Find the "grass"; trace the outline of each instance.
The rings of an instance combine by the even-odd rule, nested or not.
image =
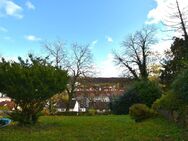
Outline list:
[[[34,126],[28,127],[20,127],[16,125],[12,125],[8,127],[0,129],[0,141],[188,141],[188,135],[186,138],[186,130],[178,127],[174,124],[169,122],[164,119],[160,118],[151,119],[140,123],[136,123],[128,116],[90,116],[92,117],[86,116],[70,116],[72,117],[64,116],[51,116],[47,117],[41,117],[38,124]]]

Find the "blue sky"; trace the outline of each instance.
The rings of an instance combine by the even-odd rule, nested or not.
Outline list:
[[[92,51],[94,56],[94,60],[97,66],[104,65],[105,61],[107,62],[111,57],[112,49],[116,49],[120,47],[121,41],[130,33],[141,28],[146,22],[149,11],[156,7],[156,3],[155,0],[29,0],[0,0],[0,54],[9,58],[15,58],[18,56],[26,56],[30,52],[37,54],[43,53],[42,42],[49,41],[53,41],[58,38],[66,42],[67,46],[74,42],[77,42],[81,44],[90,44],[92,47]],[[105,76],[113,76],[113,71],[112,73]]]

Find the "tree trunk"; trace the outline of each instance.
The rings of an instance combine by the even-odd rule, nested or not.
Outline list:
[[[179,5],[178,0],[176,0],[176,4],[177,6],[178,12],[181,22],[182,29],[184,33],[184,38],[187,44],[188,40],[188,34],[186,30],[186,27],[185,22],[183,18],[182,11],[180,9]]]
[[[68,101],[66,105],[66,112],[69,112],[70,108],[70,104],[72,100],[73,96],[73,92],[71,92],[67,95],[69,95],[69,97]]]

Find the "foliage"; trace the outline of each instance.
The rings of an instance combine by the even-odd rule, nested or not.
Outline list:
[[[151,75],[147,78],[151,81],[154,81],[159,82],[159,78],[161,70],[161,65],[157,64],[153,64],[152,65],[151,64],[149,68],[150,74]]]
[[[6,123],[5,121],[1,120],[0,121],[0,126],[7,124]]]
[[[186,106],[188,103],[188,71],[187,66],[188,52],[186,39],[183,39],[175,38],[174,42],[171,46],[171,50],[170,51],[166,53],[166,59],[164,60],[163,67],[161,71],[161,75],[160,78],[163,85],[164,83],[166,90],[170,89],[171,92],[164,95],[153,104],[153,107],[156,109],[165,110],[170,113],[170,114],[174,112],[177,113],[175,117],[176,121],[181,120],[185,123],[187,114],[186,110]],[[174,118],[173,114],[169,116],[173,116],[171,117]]]
[[[117,116],[112,115],[108,116],[50,116],[40,117],[40,124],[36,124],[35,126],[23,127],[12,125],[9,127],[0,129],[0,141],[21,141],[19,140],[27,141],[58,141],[62,140],[67,141],[96,141],[94,140],[103,141],[122,141],[120,140],[129,141],[186,141],[186,130],[181,129],[173,123],[166,120],[162,118],[156,117],[158,118],[151,119],[138,123],[134,122],[128,115],[124,116]]]
[[[136,91],[132,89],[129,90],[123,95],[119,97],[118,97],[111,102],[110,107],[113,114],[128,114],[129,112],[129,107],[136,103],[140,103],[141,101],[141,100]]]
[[[2,62],[0,62],[0,92],[5,94],[13,100],[16,105],[15,110],[11,115],[14,119],[18,121],[22,124],[31,124],[36,123],[36,122],[38,118],[39,112],[41,112],[43,108],[46,103],[46,100],[53,96],[53,95],[58,93],[64,91],[65,88],[67,83],[68,77],[66,72],[58,68],[56,68],[52,66],[47,62],[47,58],[45,59],[38,58],[34,57],[31,55],[29,55],[29,60],[24,61],[22,58],[18,58],[20,62],[9,62],[2,59]]]
[[[0,110],[7,111],[10,109],[6,106],[0,106]]]
[[[184,45],[185,43],[185,41],[183,39],[175,38],[173,44],[171,46],[170,51],[166,51],[165,55],[166,55],[165,59],[163,60],[161,72],[160,79],[161,79],[161,83],[165,85],[167,87],[165,88],[170,88],[171,83],[174,81],[177,76],[185,66],[184,63],[187,57],[186,52],[188,52]]]
[[[142,120],[150,118],[156,116],[156,112],[153,112],[155,111],[144,104],[136,104],[132,105],[129,109],[129,115],[137,122],[142,121]]]
[[[163,95],[161,98],[156,100],[152,106],[152,108],[159,112],[162,115],[166,118],[177,123],[182,126],[188,126],[187,116],[188,114],[188,108],[186,103],[177,95],[171,92],[167,92],[169,93]]]
[[[49,116],[51,114],[48,108],[43,108],[42,112],[41,110],[41,115],[45,116]]]
[[[13,119],[14,121],[18,121],[20,125],[24,125],[35,124],[37,121],[39,117],[39,116],[43,115],[38,111],[36,112],[32,109],[30,110],[33,110],[31,114],[27,112],[31,109],[28,109],[31,107],[27,106],[29,107],[25,110],[24,108],[25,111],[17,111],[19,110],[13,111],[13,112],[9,114],[12,120]]]
[[[177,96],[179,98],[182,100],[183,100],[184,103],[188,104],[188,69],[185,70],[179,75],[178,76],[175,80],[172,85],[172,89],[173,91]]]
[[[138,81],[134,83],[123,96],[121,96],[113,100],[113,101],[111,104],[111,109],[114,114],[128,114],[129,110],[129,107],[133,105],[134,104],[139,103],[143,103],[150,107],[151,107],[152,103],[161,96],[161,92],[159,87],[157,83],[149,81]]]
[[[69,97],[67,93],[66,92],[65,90],[64,92],[63,92],[56,94],[53,96],[48,100],[49,106],[48,104],[48,109],[45,109],[47,110],[43,112],[47,114],[48,114],[48,113],[52,115],[56,114],[58,112],[57,109],[57,103],[61,101],[65,102],[67,104]]]
[[[94,116],[96,114],[96,110],[92,108],[88,110],[88,115]]]
[[[7,111],[10,111],[14,109],[15,105],[16,104],[12,101],[6,101],[8,100],[0,102],[0,106],[1,104],[0,109],[1,110],[5,109],[3,110]]]
[[[182,105],[183,107],[182,101],[181,99],[176,96],[178,95],[175,95],[175,94],[171,92],[168,92],[164,94],[161,96],[162,97],[158,99],[153,103],[152,108],[156,110],[157,111],[161,109],[163,109],[171,111],[181,109]]]
[[[59,93],[55,95],[50,99],[52,99],[53,103],[55,103],[59,101],[68,101],[69,98],[67,93],[65,91],[61,93]]]
[[[147,105],[147,106],[151,107],[154,101],[160,97],[161,97],[161,91],[159,86],[158,83],[150,81],[137,81],[139,82],[135,82],[135,85],[134,83],[132,89],[134,89],[137,93],[140,98],[142,104],[143,103]]]

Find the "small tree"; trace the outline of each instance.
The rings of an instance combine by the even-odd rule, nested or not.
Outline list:
[[[36,58],[29,54],[29,60],[24,61],[19,56],[19,62],[10,62],[3,59],[0,63],[0,92],[4,93],[8,96],[14,101],[16,105],[15,107],[15,111],[11,114],[12,118],[22,124],[33,124],[37,121],[39,114],[43,109],[46,104],[46,100],[53,96],[53,95],[64,91],[68,80],[67,72],[56,67],[51,66],[47,61],[47,59]]]

